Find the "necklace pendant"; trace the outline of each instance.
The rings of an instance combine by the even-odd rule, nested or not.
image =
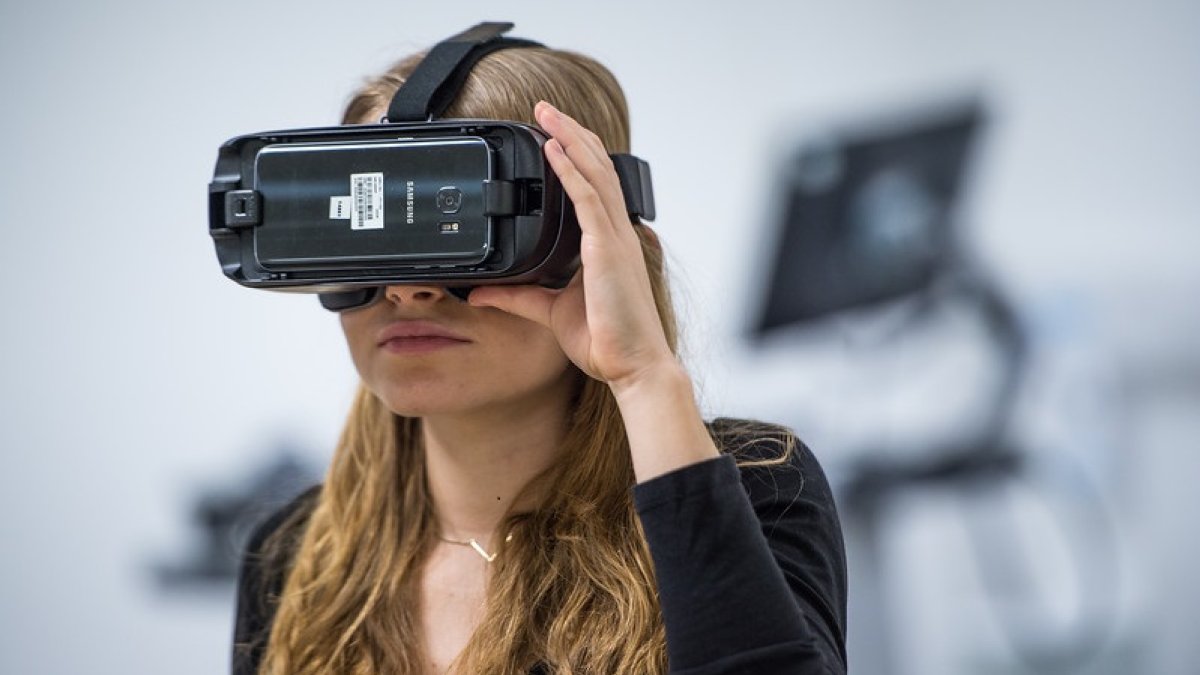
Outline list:
[[[468,543],[486,562],[490,563],[494,561],[497,554],[493,553],[489,554],[473,537]]]

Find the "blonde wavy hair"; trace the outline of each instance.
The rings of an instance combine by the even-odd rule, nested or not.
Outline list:
[[[451,669],[470,674],[522,675],[540,661],[553,673],[650,674],[666,673],[666,647],[652,561],[629,492],[635,481],[624,424],[609,386],[577,372],[577,386],[560,461],[532,481],[524,493],[538,495],[535,510],[509,514],[498,530],[512,533],[511,541],[499,543],[487,586],[485,615]],[[259,675],[374,674],[420,674],[426,667],[418,608],[420,570],[436,534],[426,481],[420,419],[397,416],[361,385],[314,508],[296,514],[267,540],[265,559],[286,560],[283,583]],[[446,116],[516,120],[533,124],[532,109],[540,98],[551,102],[599,135],[610,152],[628,152],[630,139],[626,100],[615,78],[595,60],[570,52],[535,47],[497,51],[478,62]],[[403,59],[378,78],[368,81],[347,104],[343,123],[375,122],[423,54]],[[665,278],[662,251],[653,233],[639,225],[638,230],[660,318],[673,351],[678,347],[676,323]]]

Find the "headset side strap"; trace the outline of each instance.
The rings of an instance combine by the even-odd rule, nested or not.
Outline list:
[[[636,217],[642,220],[652,221],[656,218],[656,213],[650,169],[648,163],[635,156],[628,154],[614,154],[610,156],[621,184],[627,210],[631,217]]]

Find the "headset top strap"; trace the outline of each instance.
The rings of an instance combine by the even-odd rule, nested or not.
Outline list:
[[[525,47],[543,47],[542,43],[521,39],[500,37],[515,25],[509,22],[483,22],[434,46],[395,94],[389,106],[385,122],[417,122],[430,120],[441,116],[457,95],[471,70],[481,58],[499,49]],[[655,220],[655,209],[649,167],[647,163],[631,155],[611,154],[621,184],[629,214],[644,220]]]
[[[484,56],[500,49],[519,47],[543,47],[540,43],[522,39],[500,37],[515,25],[508,22],[484,22],[435,45],[395,94],[390,104],[385,122],[409,122],[430,120],[441,116],[455,98],[473,67]]]

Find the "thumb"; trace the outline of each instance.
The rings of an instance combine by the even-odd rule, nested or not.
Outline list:
[[[477,307],[492,307],[549,327],[551,318],[551,308],[558,291],[532,285],[514,285],[510,286],[480,286],[473,289],[467,299],[468,304]]]

